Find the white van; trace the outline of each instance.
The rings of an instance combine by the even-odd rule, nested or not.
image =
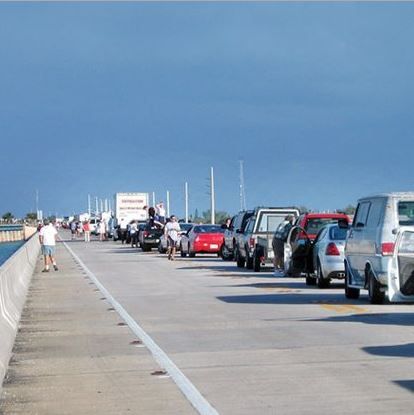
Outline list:
[[[414,191],[404,193],[387,193],[359,199],[354,219],[348,234],[345,250],[345,294],[347,298],[359,299],[360,289],[367,289],[371,304],[379,304],[383,302],[386,295],[390,301],[396,302],[407,301],[414,301],[414,274],[407,279],[398,273],[397,269],[400,244],[396,243],[400,237],[401,229],[414,230]]]

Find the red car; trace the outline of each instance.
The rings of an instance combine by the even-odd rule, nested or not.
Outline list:
[[[313,241],[316,237],[320,229],[321,229],[326,225],[330,223],[336,223],[340,220],[344,220],[348,223],[350,222],[350,218],[346,214],[342,213],[305,213],[298,217],[295,226],[299,226],[306,231],[306,235],[302,232],[299,232],[298,239],[305,239],[306,237]]]
[[[208,224],[206,225],[196,225],[191,228],[190,231],[182,236],[180,243],[180,251],[182,257],[186,257],[187,253],[190,257],[194,257],[198,253],[206,253],[219,254],[224,240],[224,229],[219,225],[212,225]]]
[[[285,270],[288,275],[295,276],[299,276],[304,273],[308,274],[307,283],[312,284],[313,279],[308,275],[312,272],[313,262],[312,256],[313,242],[321,229],[329,223],[347,222],[349,225],[350,219],[347,214],[339,213],[305,213],[298,217],[297,221],[290,231],[287,242],[290,253],[288,256],[285,252]]]

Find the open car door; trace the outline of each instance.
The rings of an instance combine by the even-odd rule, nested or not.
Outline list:
[[[299,276],[303,273],[308,273],[313,272],[312,257],[312,250],[313,244],[305,230],[299,226],[293,226],[290,231],[285,245],[284,260],[285,274],[291,276]]]
[[[390,268],[388,274],[389,278],[388,285],[388,297],[391,302],[404,301],[410,300],[414,302],[414,232],[413,228],[401,228],[397,235],[395,247],[392,259],[389,264]]]

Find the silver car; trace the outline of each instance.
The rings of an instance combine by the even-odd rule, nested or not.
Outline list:
[[[329,224],[320,230],[314,241],[312,248],[312,260],[315,273],[311,275],[319,288],[328,288],[332,279],[344,279],[345,275],[344,257],[344,253],[347,234],[347,229],[338,227],[338,224]]]
[[[180,243],[179,245],[179,243],[183,234],[185,234],[192,228],[193,224],[191,223],[179,223],[181,230],[179,238],[177,245],[177,250],[179,250]],[[163,254],[166,253],[168,248],[167,239],[164,234],[163,234],[160,239],[159,245],[158,248],[159,253]]]

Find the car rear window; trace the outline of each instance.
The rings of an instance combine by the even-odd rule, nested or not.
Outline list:
[[[309,218],[305,226],[305,231],[309,234],[316,234],[326,225],[330,223],[337,223],[338,219],[330,218]]]
[[[406,254],[414,254],[414,232],[404,232],[399,247],[399,253]]]
[[[407,202],[401,201],[398,204],[398,208],[399,224],[403,226],[413,226],[414,224],[414,201]]]
[[[347,229],[341,228],[338,227],[340,226],[334,226],[330,228],[329,235],[331,240],[345,240],[347,235]]]
[[[285,213],[281,214],[269,213],[264,212],[260,214],[259,220],[257,228],[257,232],[269,232],[274,233],[281,222],[283,222],[286,215]]]
[[[220,226],[210,225],[206,225],[204,226],[198,226],[194,227],[194,232],[197,233],[224,233],[225,229]]]

